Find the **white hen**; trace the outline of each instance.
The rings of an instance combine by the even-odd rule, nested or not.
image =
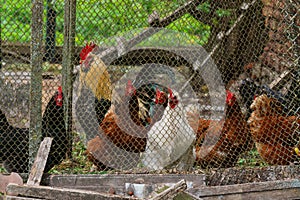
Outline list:
[[[195,139],[195,135],[193,130],[189,124],[185,114],[183,105],[180,101],[179,97],[176,92],[174,96],[172,90],[169,88],[168,104],[164,111],[162,118],[154,124],[148,133],[147,144],[146,149],[144,153],[142,158],[142,162],[148,169],[157,170],[162,169],[173,164],[176,161],[184,154],[193,143]]]

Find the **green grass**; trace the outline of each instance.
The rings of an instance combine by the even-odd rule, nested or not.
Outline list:
[[[262,160],[259,154],[256,149],[252,149],[252,150],[248,152],[241,158],[240,158],[238,162],[237,161],[238,166],[242,167],[246,167],[246,166],[250,167],[263,166],[267,166],[268,164]]]
[[[6,172],[4,168],[1,166],[0,167],[0,173],[5,173]]]
[[[110,173],[107,171],[91,171],[91,170],[93,163],[88,160],[85,151],[86,153],[86,148],[82,141],[80,139],[76,132],[75,134],[72,151],[72,158],[67,159],[62,162],[61,164],[56,166],[49,171],[49,173],[54,174],[105,174]],[[247,153],[241,158],[239,160],[237,164],[237,167],[256,167],[267,166],[268,164],[261,159],[256,149],[253,149]],[[5,173],[4,167],[0,167],[0,173]]]
[[[85,139],[80,133],[74,132],[73,133],[72,158],[68,158],[64,160],[61,164],[56,166],[49,171],[50,174],[103,174],[112,173],[115,171],[91,171],[93,164],[92,162],[88,160],[86,153],[86,147],[84,143]],[[262,160],[259,154],[255,148],[250,151],[244,154],[238,161],[236,167],[257,167],[268,166],[268,164]],[[0,173],[5,173],[4,168],[0,166]],[[137,168],[143,168],[141,165]],[[132,172],[134,173],[134,169]]]
[[[92,163],[87,159],[86,152],[86,148],[80,137],[79,133],[74,133],[73,137],[74,137],[73,141],[72,154],[72,158],[69,158],[65,160],[59,165],[56,166],[49,171],[49,173],[54,174],[62,174],[66,173],[71,174],[69,173],[76,174],[85,174],[90,173],[93,163]]]

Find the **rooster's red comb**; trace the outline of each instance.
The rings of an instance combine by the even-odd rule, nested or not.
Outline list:
[[[62,106],[63,102],[63,97],[62,88],[60,85],[58,88],[57,96],[56,94],[55,101],[57,106]]]
[[[58,92],[61,93],[62,93],[62,86],[59,86],[58,88]]]
[[[86,59],[88,55],[96,46],[96,44],[92,42],[88,43],[87,43],[85,47],[81,50],[80,54],[80,58],[82,61]]]
[[[236,98],[235,94],[231,92],[228,90],[226,90],[226,104],[231,105],[229,106],[233,105],[236,99]]]
[[[163,104],[167,101],[167,97],[165,93],[164,92],[159,90],[159,88],[156,88],[156,94],[155,103],[158,104]]]

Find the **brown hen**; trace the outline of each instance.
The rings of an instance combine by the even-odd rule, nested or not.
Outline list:
[[[283,111],[282,107],[278,101],[272,98],[267,97],[267,95],[261,95],[255,99],[251,107],[253,111],[248,121],[250,125],[251,133],[256,145],[258,151],[260,155],[268,164],[275,165],[284,165],[289,164],[295,161],[299,158],[294,150],[299,144],[300,133],[299,132],[300,119],[295,116],[286,116]]]
[[[122,130],[118,124],[119,119],[114,110],[114,106],[113,105],[106,115],[104,119],[100,125],[100,127],[108,138],[118,147],[123,149],[124,150],[132,152],[142,152],[145,150],[146,144],[146,138],[140,137],[135,137]]]
[[[253,147],[253,143],[249,129],[244,116],[242,113],[238,103],[234,94],[227,90],[226,104],[226,108],[225,119],[221,120],[210,120],[201,118],[196,122],[189,121],[194,130],[197,134],[196,151],[196,164],[197,164],[204,168],[207,167],[230,167],[235,165],[238,160],[240,155],[245,152],[249,150]]]

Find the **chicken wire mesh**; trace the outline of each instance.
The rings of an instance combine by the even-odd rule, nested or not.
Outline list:
[[[54,137],[53,147],[48,160],[46,171],[59,173],[68,172],[88,173],[94,171],[117,170],[135,172],[168,169],[187,170],[253,166],[286,165],[299,162],[299,83],[300,79],[299,62],[299,4],[295,1],[175,1],[140,1],[132,2],[122,0],[118,1],[93,2],[77,1],[75,6],[72,1],[44,1],[44,7],[42,44],[42,92],[41,107],[42,117],[41,138],[48,136]],[[29,107],[31,101],[30,88],[32,68],[30,24],[32,20],[31,11],[26,4],[31,3],[25,0],[12,3],[5,1],[1,10],[4,15],[1,25],[1,111],[6,115],[1,117],[1,160],[6,171],[28,172],[28,148],[30,124]],[[58,88],[63,85],[73,91],[71,107],[66,106],[61,93]],[[72,131],[66,125],[68,108],[72,108]],[[63,72],[71,71],[74,66],[74,75]],[[76,6],[76,21],[72,14]],[[71,79],[73,84],[68,84]]]

